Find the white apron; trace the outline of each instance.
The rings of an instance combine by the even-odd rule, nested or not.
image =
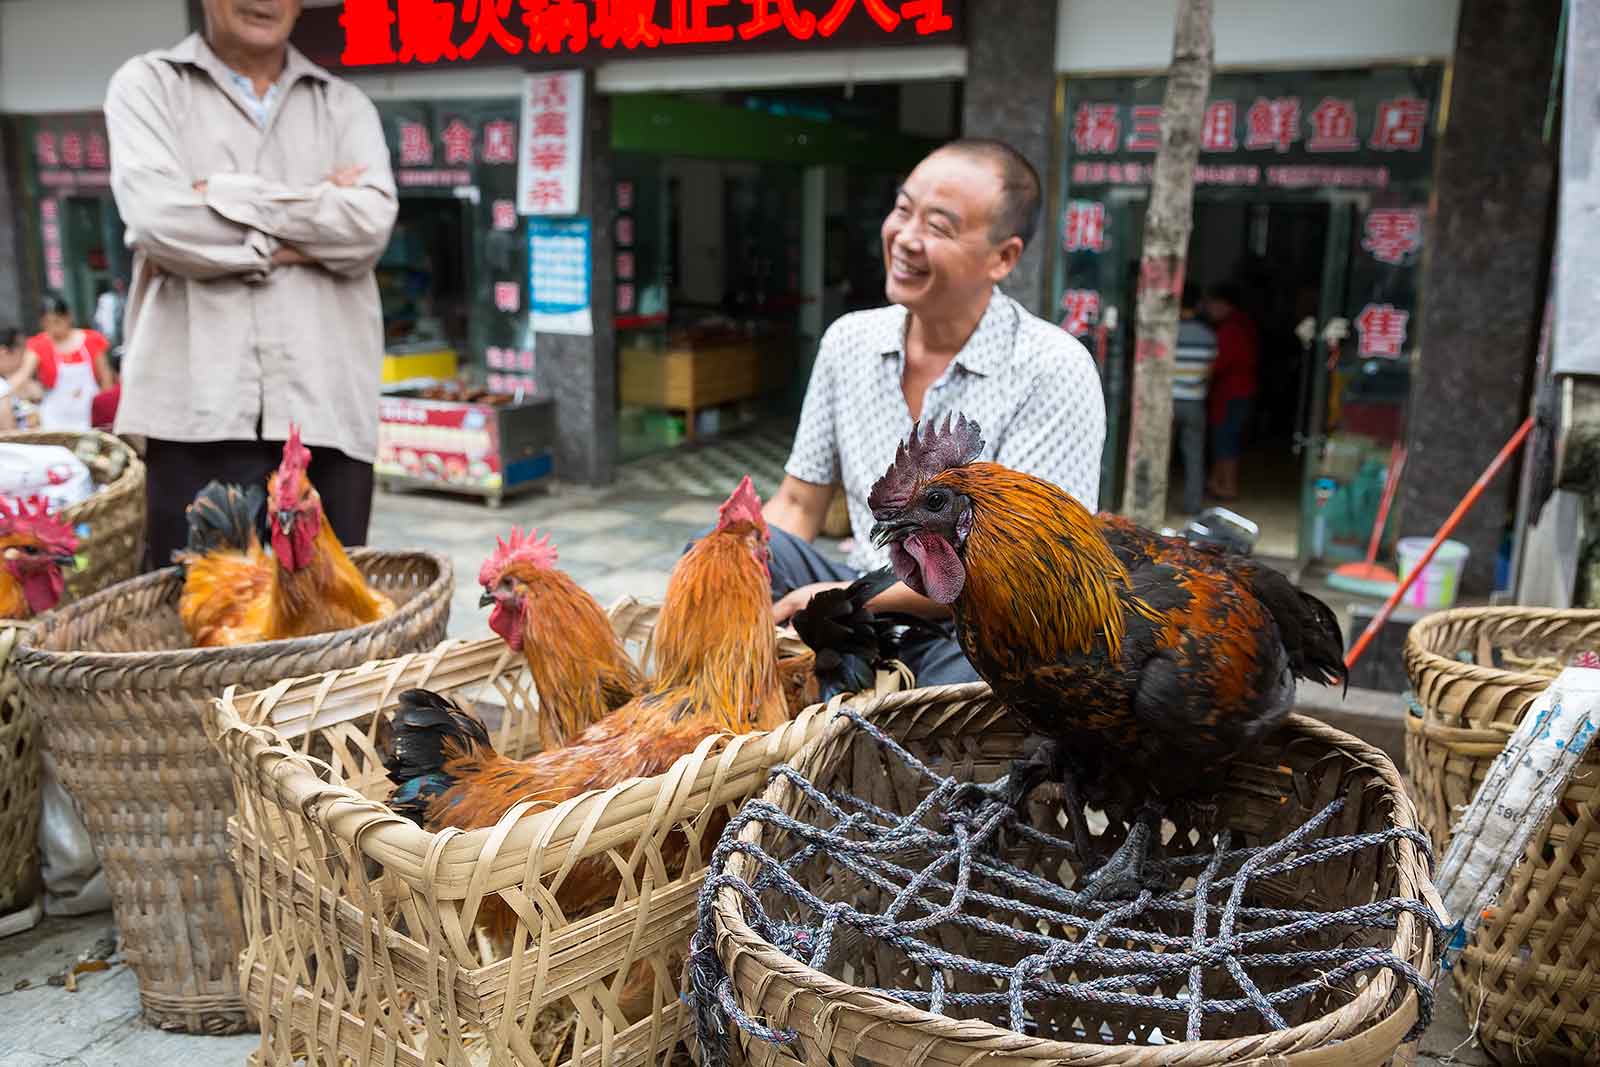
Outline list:
[[[84,361],[67,363],[58,358],[55,386],[47,391],[39,406],[41,428],[49,430],[90,430],[92,425],[92,403],[99,390],[93,363],[85,345],[78,350]]]

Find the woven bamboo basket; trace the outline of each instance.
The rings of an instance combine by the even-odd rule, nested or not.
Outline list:
[[[1591,746],[1546,821],[1533,832],[1524,854],[1453,971],[1482,1042],[1506,1057],[1521,1062],[1600,1061],[1600,976],[1594,965],[1596,940],[1600,938],[1600,746]],[[1407,778],[1424,824],[1443,850],[1453,826],[1532,703],[1576,653],[1600,649],[1600,611],[1498,607],[1457,609],[1428,616],[1412,627],[1405,648],[1405,661],[1417,706],[1407,718]]]
[[[854,927],[838,926],[829,974],[812,969],[769,943],[749,925],[746,900],[733,887],[723,887],[713,899],[714,945],[739,1008],[768,1026],[795,1031],[795,1043],[775,1046],[733,1027],[732,1058],[760,1065],[849,1063],[864,1067],[961,1067],[978,1063],[1119,1065],[1199,1067],[1227,1063],[1370,1067],[1391,1062],[1420,1011],[1416,992],[1388,970],[1374,972],[1358,991],[1333,987],[1301,1004],[1285,1030],[1247,1033],[1246,1021],[1207,1016],[1202,1041],[1174,1041],[1186,1031],[1182,1012],[1051,999],[1028,1004],[1032,1035],[1002,1026],[1005,1011],[969,1006],[936,1015],[867,987],[930,988],[930,973],[862,942]],[[1339,796],[1346,803],[1326,832],[1342,835],[1417,824],[1397,770],[1381,751],[1315,720],[1295,715],[1255,761],[1233,764],[1219,804],[1220,823],[1232,832],[1234,847],[1276,841]],[[994,781],[1025,748],[1025,728],[981,682],[887,695],[860,711],[868,721],[941,774],[967,781]],[[1407,838],[1342,860],[1271,877],[1263,906],[1326,910],[1400,896],[1437,903],[1424,850]],[[831,798],[849,794],[890,814],[908,814],[927,795],[928,786],[842,715],[796,758],[793,768]],[[789,865],[793,876],[828,903],[847,903],[874,914],[887,903],[866,880],[838,869],[813,885],[814,866],[787,859],[790,847],[757,817],[739,835]],[[917,935],[927,945],[991,964],[1015,965],[1027,952],[969,926],[942,923]],[[1362,944],[1390,950],[1426,974],[1432,974],[1433,934],[1427,923],[1405,910],[1391,930],[1364,930]],[[1005,859],[1054,885],[1067,880],[1073,857],[1018,837],[1004,847]],[[801,791],[787,778],[776,778],[761,798],[789,815],[808,820]],[[1034,826],[1065,825],[1058,790],[1043,786],[1030,801]],[[947,990],[993,994],[994,980],[952,969],[944,976]],[[1207,839],[1180,823],[1163,846],[1170,855],[1204,844]],[[755,860],[736,851],[722,870],[749,884],[756,876]],[[805,921],[766,890],[761,898],[772,922]],[[1324,969],[1282,969],[1283,984],[1319,978]],[[1082,963],[1074,966],[1076,981],[1089,981],[1100,973]],[[1208,979],[1205,995],[1239,995],[1237,985],[1214,992]],[[903,915],[920,917],[927,909],[913,904]],[[1159,991],[1172,998],[1183,981]]]
[[[254,1063],[268,1065],[496,1065],[613,1067],[667,1061],[687,1031],[678,982],[704,869],[697,845],[714,836],[723,815],[763,786],[769,767],[791,757],[822,726],[826,709],[816,705],[772,732],[708,739],[661,777],[634,780],[542,809],[523,802],[491,829],[432,834],[391,812],[383,803],[391,791],[374,740],[404,689],[435,689],[479,709],[501,754],[526,757],[538,749],[538,699],[521,657],[491,638],[277,686],[260,694],[229,691],[214,703],[209,726],[235,775],[239,814],[231,821],[250,943],[239,963],[247,999],[266,1022]],[[623,874],[617,901],[596,914],[565,916],[554,896],[576,862],[590,856],[608,857]],[[624,597],[608,613],[637,661],[648,666],[657,607]],[[497,894],[514,908],[521,920],[504,955],[473,933],[479,905]],[[616,991],[638,964],[648,967],[648,1005],[628,1014]],[[689,838],[687,857],[672,862],[662,849],[676,832]],[[883,672],[875,690],[890,691],[909,681],[903,672]],[[782,637],[780,655],[810,655],[793,637]]]
[[[145,466],[131,447],[115,436],[91,430],[79,432],[61,431],[22,431],[0,434],[0,443],[61,446],[78,453],[85,462],[97,487],[94,495],[64,511],[62,516],[77,529],[80,543],[77,569],[67,574],[63,605],[135,576],[140,572],[145,546],[146,521]]]
[[[135,575],[144,551],[146,507],[144,466],[134,451],[121,440],[97,431],[81,432],[29,431],[0,434],[0,443],[62,446],[82,453],[98,489],[90,498],[65,510],[62,517],[79,532],[78,568],[67,573],[63,604]],[[24,625],[0,621],[0,916],[30,906],[39,888],[37,833],[40,816],[39,740],[34,714],[23,699],[9,665],[10,655]]]
[[[235,961],[244,943],[238,889],[227,855],[226,823],[235,803],[231,775],[206,738],[201,717],[210,700],[229,686],[264,687],[277,681],[433,647],[445,636],[452,589],[451,563],[442,556],[357,549],[350,556],[371,584],[396,600],[397,610],[385,620],[337,633],[229,648],[191,649],[176,612],[183,581],[172,567],[125,582],[42,617],[13,653],[12,665],[29,705],[38,711],[64,785],[77,801],[105,869],[127,960],[138,977],[144,1017],[161,1028],[220,1035],[252,1026],[238,988]]]

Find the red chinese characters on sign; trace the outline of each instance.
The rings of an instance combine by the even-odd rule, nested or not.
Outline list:
[[[57,136],[52,132],[46,131],[39,131],[35,136],[35,156],[38,165],[42,167],[54,167],[60,165]]]
[[[634,253],[627,251],[617,253],[616,260],[616,272],[617,278],[623,281],[628,281],[634,279],[635,261]]]
[[[455,118],[441,131],[440,138],[444,148],[444,162],[448,165],[456,165],[471,164],[473,156],[474,131],[463,119]]]
[[[630,247],[634,240],[634,222],[632,217],[626,216],[617,218],[615,237],[617,244],[622,247]]]
[[[1081,153],[1114,153],[1118,149],[1120,137],[1120,120],[1117,106],[1112,104],[1084,103],[1079,106],[1074,117],[1072,138],[1075,149]]]
[[[397,59],[390,38],[390,28],[397,19],[387,0],[345,0],[343,12],[338,19],[345,32],[345,46],[340,58],[343,65],[352,66],[392,63]]]
[[[1207,105],[1202,124],[1202,150],[1212,152],[1230,152],[1237,150],[1236,126],[1237,112],[1236,103],[1232,100],[1215,100]]]
[[[1368,304],[1357,317],[1355,323],[1359,337],[1359,356],[1367,357],[1399,358],[1404,347],[1409,312],[1384,304]]]
[[[458,52],[451,38],[455,20],[455,4],[449,0],[399,0],[398,27],[400,46],[398,60],[403,63],[416,62],[427,64],[457,58]]]
[[[46,267],[46,283],[50,288],[59,290],[65,286],[65,276],[59,224],[59,205],[55,199],[45,199],[40,202],[41,229],[43,240],[43,248]]]
[[[633,283],[624,283],[617,286],[616,290],[617,312],[628,313],[633,312],[635,305],[635,289]]]
[[[1410,96],[1380,101],[1369,143],[1376,150],[1418,152],[1422,148],[1428,114],[1428,103]]]
[[[426,125],[416,122],[402,121],[398,124],[399,146],[399,161],[402,166],[426,166],[431,164],[433,156],[433,146],[430,132]]]
[[[94,132],[89,135],[86,144],[86,154],[88,166],[94,169],[107,169],[109,165],[109,157],[107,141],[104,135],[98,132]]]
[[[1103,203],[1090,201],[1071,201],[1068,205],[1064,227],[1064,247],[1067,252],[1082,251],[1100,252],[1105,250],[1105,207]]]
[[[483,128],[483,139],[480,155],[481,161],[486,164],[514,164],[516,160],[516,127],[511,121],[502,119],[489,121]]]
[[[1155,152],[1160,148],[1162,106],[1140,105],[1132,109],[1132,128],[1126,144],[1127,150],[1138,152]]]
[[[511,0],[464,0],[462,8],[463,21],[473,24],[473,29],[458,51],[462,58],[470,59],[476,56],[491,38],[504,53],[515,56],[523,49],[523,41],[510,32],[504,22],[511,17]]]
[[[1349,100],[1330,98],[1322,100],[1310,115],[1313,131],[1306,145],[1308,151],[1314,152],[1335,151],[1357,151],[1360,146],[1356,131],[1356,112],[1354,104]]]
[[[1421,212],[1415,209],[1375,209],[1368,213],[1365,220],[1362,247],[1378,261],[1391,264],[1399,264],[1422,245],[1422,230]]]
[[[61,136],[61,160],[65,166],[76,169],[82,167],[84,162],[84,140],[81,134],[75,131],[68,131]]]
[[[1094,290],[1069,289],[1063,293],[1061,304],[1063,315],[1060,324],[1062,329],[1074,336],[1080,336],[1088,332],[1088,328],[1098,319],[1100,308],[1100,294]]]
[[[491,212],[493,229],[499,231],[507,231],[515,229],[517,222],[517,213],[514,201],[507,199],[498,199],[492,202]]]
[[[529,198],[535,208],[543,210],[553,208],[561,204],[564,199],[564,190],[561,182],[555,179],[539,178],[530,183]]]
[[[515,282],[495,282],[494,287],[494,297],[496,309],[505,313],[514,313],[520,309],[521,286]]]
[[[793,0],[741,0],[752,9],[748,19],[739,26],[738,33],[741,39],[750,40],[781,28],[786,30],[790,36],[798,40],[808,40],[817,30],[817,17],[809,11],[798,11]]]
[[[589,13],[586,5],[579,0],[521,0],[523,22],[527,29],[527,52],[545,51],[554,54],[560,53],[564,47],[575,53],[585,51],[589,40]]]
[[[1296,96],[1274,99],[1258,98],[1247,111],[1247,134],[1245,144],[1247,150],[1271,149],[1283,153],[1300,138],[1300,101]]]
[[[629,50],[642,46],[656,48],[662,41],[662,27],[655,22],[656,0],[595,0],[594,20],[590,28],[593,39],[599,42],[602,48],[611,49],[619,43]]]

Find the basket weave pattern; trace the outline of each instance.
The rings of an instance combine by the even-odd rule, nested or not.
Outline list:
[[[172,568],[123,583],[43,617],[13,655],[12,666],[29,704],[39,712],[63,782],[81,807],[107,876],[128,961],[138,976],[143,1013],[155,1026],[205,1033],[230,1033],[251,1026],[237,987],[236,958],[243,944],[238,889],[227,856],[226,822],[233,809],[232,778],[205,735],[201,714],[210,701],[229,685],[264,686],[272,682],[434,646],[445,637],[452,583],[449,560],[433,555],[355,550],[350,557],[372,585],[395,599],[397,610],[388,618],[353,630],[285,641],[214,649],[190,649],[176,609],[183,582]]]
[[[623,1065],[665,1060],[689,1026],[679,995],[682,959],[694,926],[702,859],[725,815],[763,786],[769,767],[790,757],[820,728],[827,711],[815,706],[773,732],[707,739],[660,777],[631,781],[552,806],[521,802],[491,829],[432,834],[395,815],[382,803],[391,789],[378,753],[377,733],[407,687],[442,691],[485,714],[499,752],[522,758],[538,749],[538,699],[521,657],[489,638],[244,695],[230,691],[214,703],[209,724],[237,779],[238,813],[232,824],[250,942],[239,965],[247,997],[265,1019],[260,1064],[453,1065],[465,1063]],[[595,915],[565,916],[555,896],[575,863],[589,856],[608,857],[622,875],[617,901]],[[626,598],[610,610],[613,625],[640,663],[648,663],[656,608]],[[474,935],[480,904],[498,893],[521,919],[505,956]],[[904,685],[904,674],[884,673],[877,684],[881,692]],[[781,639],[781,655],[808,654],[794,639]],[[687,853],[667,847],[680,832],[691,842]],[[626,1003],[621,990],[630,975],[641,980]]]
[[[1600,1051],[1600,980],[1594,962],[1600,937],[1600,818],[1597,814],[1600,746],[1591,746],[1544,824],[1534,830],[1520,864],[1512,870],[1492,912],[1485,917],[1455,970],[1462,998],[1485,1043],[1511,1060],[1594,1062]],[[1442,849],[1448,842],[1453,823],[1487,775],[1489,768],[1536,698],[1575,653],[1600,648],[1600,611],[1509,608],[1462,608],[1429,616],[1412,627],[1405,648],[1406,666],[1421,714],[1407,717],[1407,776],[1425,825]],[[1522,669],[1496,668],[1497,657]],[[1456,657],[1471,652],[1470,664]]]
[[[1418,1014],[1416,993],[1386,972],[1375,973],[1356,993],[1334,988],[1299,1005],[1286,1030],[1241,1033],[1228,1018],[1209,1017],[1203,1041],[1185,1042],[1183,1012],[1048,999],[1029,1006],[1034,1035],[999,1026],[983,1009],[956,1009],[939,1016],[873,991],[874,985],[932,989],[928,972],[904,965],[903,956],[855,945],[853,930],[839,926],[832,956],[848,974],[816,972],[764,940],[746,921],[745,901],[733,888],[723,888],[714,898],[715,946],[740,1009],[771,1027],[795,1031],[796,1043],[779,1048],[734,1029],[742,1057],[754,1065],[848,1063],[894,1067],[951,1067],[999,1060],[1007,1064],[1179,1065],[1189,1067],[1240,1062],[1371,1066],[1388,1063]],[[1329,835],[1417,825],[1398,773],[1380,751],[1313,720],[1294,715],[1260,759],[1232,765],[1219,814],[1238,844],[1277,841],[1337,796],[1345,799]],[[1025,750],[1026,731],[983,684],[928,689],[888,695],[861,713],[920,760],[962,780],[993,781]],[[1403,839],[1382,850],[1355,851],[1346,860],[1274,876],[1268,907],[1332,909],[1397,896],[1434,900],[1423,850]],[[829,796],[850,794],[889,813],[910,813],[925,796],[925,783],[841,716],[794,760],[795,769]],[[922,939],[949,953],[1012,967],[1022,958],[1017,945],[971,927],[941,922],[923,931]],[[1404,911],[1393,930],[1364,935],[1430,974],[1433,942],[1427,925]],[[860,877],[841,873],[824,886],[807,883],[808,866],[796,862],[792,874],[820,896],[877,913],[890,899]],[[1069,881],[1074,860],[1018,838],[1006,847],[1006,859],[1044,879]],[[804,796],[784,777],[771,783],[762,798],[799,818]],[[1030,801],[1034,826],[1061,826],[1060,802],[1040,789]],[[944,975],[945,989],[967,993],[994,993],[991,980],[954,970]],[[1179,823],[1166,847],[1169,855],[1199,850],[1207,839]],[[736,852],[726,865],[728,875],[747,882],[757,874],[754,859]],[[768,849],[779,846],[757,820],[745,826],[740,839]],[[767,891],[762,905],[775,920],[785,914],[783,898]],[[1276,976],[1285,985],[1311,977],[1286,966]],[[1090,965],[1078,964],[1077,981],[1100,977]],[[1238,993],[1206,982],[1205,997]],[[1145,1045],[1159,1026],[1166,1042]]]
[[[144,466],[134,451],[121,440],[100,432],[26,431],[0,434],[0,443],[56,445],[77,451],[86,440],[95,454],[88,466],[98,489],[90,498],[65,510],[62,517],[79,531],[81,569],[67,571],[63,604],[135,575],[144,551],[146,507]],[[9,666],[10,653],[19,635],[19,627],[0,622],[0,915],[29,905],[37,890],[39,873],[36,840],[41,811],[38,729],[33,711],[22,698]]]

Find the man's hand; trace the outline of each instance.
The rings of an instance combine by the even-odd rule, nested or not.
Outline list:
[[[193,183],[193,189],[203,197],[206,193],[208,185],[207,180],[200,180]]]
[[[786,625],[796,613],[806,607],[814,596],[822,591],[848,587],[851,583],[842,581],[814,583],[794,589],[774,604],[773,609],[774,620],[777,625]]]
[[[318,262],[291,245],[282,245],[272,253],[271,258],[272,263],[277,266],[292,265],[314,265]]]
[[[346,188],[353,186],[368,167],[364,163],[345,167],[333,171],[326,180],[339,187]]]

